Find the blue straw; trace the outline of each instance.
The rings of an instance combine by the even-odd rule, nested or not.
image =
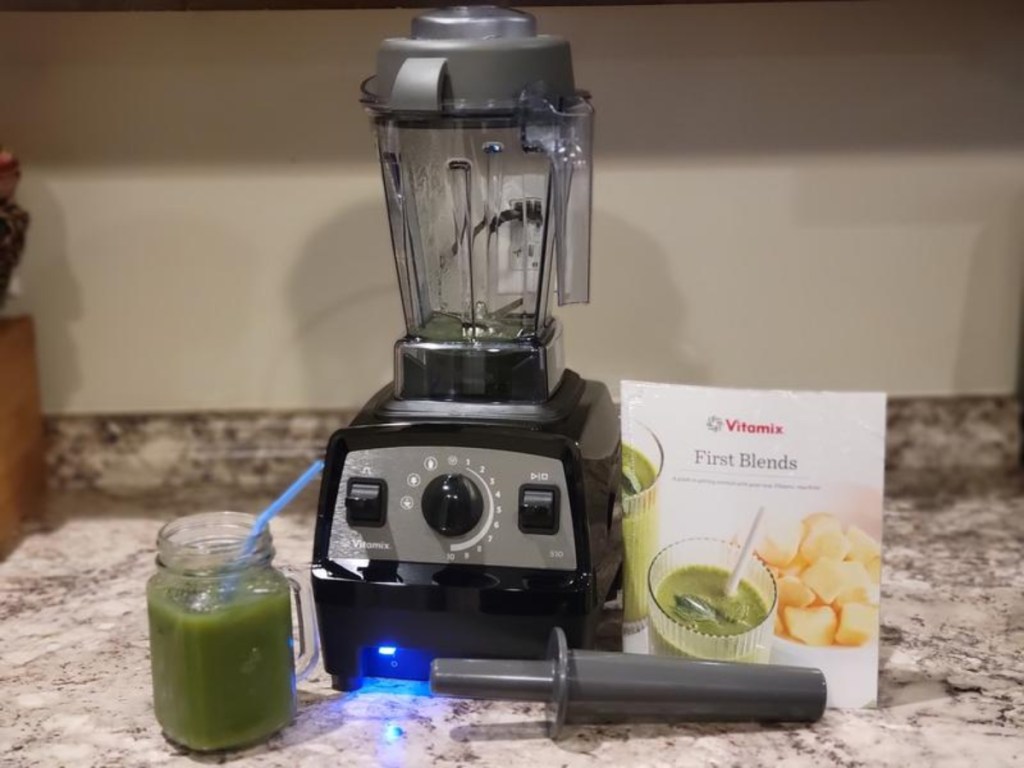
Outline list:
[[[255,522],[245,542],[242,553],[243,557],[251,554],[263,530],[270,521],[274,517],[296,497],[322,470],[325,461],[318,459],[277,499],[266,508],[259,516]]]

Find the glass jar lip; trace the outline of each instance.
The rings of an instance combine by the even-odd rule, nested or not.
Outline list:
[[[635,426],[638,432],[644,434],[652,441],[657,453],[657,461],[651,463],[655,465],[655,477],[650,487],[646,489],[641,493],[645,492],[655,485],[660,478],[664,467],[665,452],[661,440],[652,428],[641,422],[636,422]],[[638,440],[630,439],[633,435],[623,434],[623,443],[627,445],[633,450],[640,453],[650,461],[652,457],[648,455],[648,451],[643,450],[638,447]]]
[[[174,571],[194,573],[212,573],[267,563],[273,558],[274,551],[272,537],[268,526],[263,528],[249,552],[245,554],[244,547],[257,517],[251,514],[227,510],[194,513],[177,518],[163,525],[157,535],[157,563]]]

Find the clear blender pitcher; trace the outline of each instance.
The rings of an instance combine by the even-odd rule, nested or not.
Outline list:
[[[491,7],[461,7],[429,12],[414,19],[411,37],[386,40],[378,53],[377,73],[363,84],[363,96],[375,128],[407,334],[396,346],[394,395],[400,399],[538,403],[550,399],[565,372],[560,325],[551,313],[551,295],[556,292],[559,304],[588,302],[593,111],[586,94],[575,89],[568,41],[536,33],[535,18],[522,12]]]

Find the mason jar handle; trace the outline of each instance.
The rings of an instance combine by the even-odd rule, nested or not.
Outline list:
[[[312,672],[319,659],[319,645],[318,630],[311,588],[296,577],[297,573],[294,569],[286,567],[281,569],[289,583],[295,603],[297,620],[297,634],[299,645],[299,652],[295,660],[296,679],[302,681]]]

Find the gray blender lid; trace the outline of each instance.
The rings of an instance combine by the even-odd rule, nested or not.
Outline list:
[[[412,23],[412,39],[488,39],[536,36],[536,19],[531,14],[514,9],[501,8],[496,6],[481,6],[475,7],[458,6],[429,11],[415,18]]]
[[[515,106],[524,90],[534,89],[553,102],[576,94],[569,42],[560,37],[536,34],[536,18],[525,12],[491,6],[447,8],[428,12],[413,19],[411,37],[386,39],[378,50],[376,75],[364,86],[368,106],[375,111],[424,113],[505,111]]]

